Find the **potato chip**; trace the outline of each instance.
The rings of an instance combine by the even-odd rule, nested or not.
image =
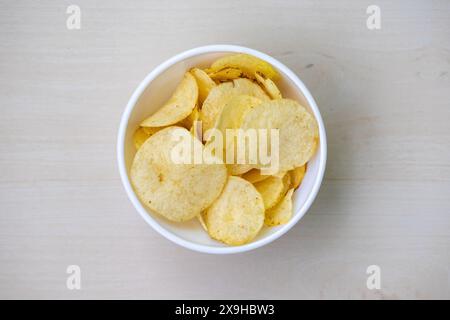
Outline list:
[[[231,175],[240,175],[252,169],[254,165],[247,163],[243,164],[239,164],[237,160],[237,139],[234,135],[231,140],[226,138],[226,129],[238,129],[241,125],[245,113],[250,109],[261,103],[261,100],[255,97],[247,95],[238,95],[231,98],[225,106],[224,106],[216,125],[218,130],[220,130],[225,138],[224,153],[225,158],[227,154],[234,155],[231,164],[227,158],[227,168]]]
[[[270,177],[270,175],[263,175],[259,169],[251,169],[251,170],[243,174],[241,177],[246,180],[254,184],[255,183],[262,181]]]
[[[226,81],[235,79],[240,78],[243,76],[243,72],[239,69],[235,68],[226,68],[221,70],[220,70],[210,73],[209,75],[213,80],[218,81]]]
[[[225,82],[213,88],[202,106],[200,113],[200,120],[202,121],[203,131],[204,132],[215,127],[216,124],[224,106],[235,96],[242,95],[249,95],[257,98],[263,101],[269,101],[270,99],[268,95],[255,83],[247,79],[238,79],[231,82]],[[204,140],[208,139],[208,135],[205,135]]]
[[[216,86],[216,84],[210,77],[206,72],[198,68],[194,68],[190,70],[190,71],[196,79],[198,87],[198,100],[200,104],[201,105],[209,94],[212,88]]]
[[[136,131],[133,138],[135,144],[136,150],[139,149],[142,144],[151,136],[157,132],[167,127],[141,127],[136,130]]]
[[[253,165],[247,164],[227,164],[227,168],[230,175],[237,176],[241,175],[253,169]]]
[[[288,171],[279,171],[276,173],[272,175],[280,178],[286,177],[285,176],[287,172]]]
[[[210,69],[214,72],[227,68],[235,68],[240,70],[244,73],[246,77],[253,78],[255,77],[255,73],[258,72],[266,77],[264,78],[274,79],[278,77],[278,73],[270,64],[263,60],[248,54],[236,54],[225,56],[217,60],[212,64]]]
[[[290,171],[289,172],[289,173],[291,177],[291,188],[296,189],[301,183],[305,174],[306,167],[306,163],[305,165],[298,167]]]
[[[197,218],[200,224],[205,231],[207,231],[207,227],[203,217],[203,213],[202,213],[198,215]]]
[[[184,139],[196,148],[203,150],[203,145],[184,128],[172,126],[157,132],[146,141],[137,152],[133,161],[130,174],[132,184],[141,202],[157,213],[173,221],[184,221],[195,217],[208,207],[220,194],[227,180],[227,170],[223,164],[179,164],[174,161],[173,151],[180,143],[180,138]],[[205,159],[211,163],[211,159]]]
[[[224,137],[226,133],[226,129],[238,129],[241,125],[245,114],[249,109],[253,108],[262,102],[262,100],[250,95],[241,95],[233,95],[223,107],[222,111],[216,123],[216,128],[221,131]]]
[[[260,129],[279,129],[279,171],[287,171],[303,165],[312,157],[316,147],[315,145],[318,138],[318,129],[317,124],[313,116],[302,106],[298,102],[288,99],[279,99],[261,103],[247,112],[246,111],[241,128],[247,131],[249,128]],[[254,168],[262,168],[262,164],[257,164]]]
[[[288,189],[290,185],[290,176],[286,174],[283,178],[272,176],[268,178],[254,184],[259,193],[261,194],[264,202],[265,210],[269,209],[276,205],[285,194]]]
[[[221,112],[223,107],[232,97],[233,84],[231,82],[227,82],[219,85],[213,88],[203,104],[200,113],[200,120],[202,121],[203,133],[210,129],[214,127],[215,123]]]
[[[219,198],[206,210],[204,217],[208,232],[212,238],[230,245],[241,245],[250,242],[258,233],[262,227],[264,222],[264,204],[261,196],[252,184],[242,178],[231,176]]]
[[[133,139],[136,150],[140,148],[143,143],[152,135],[148,133],[147,133],[145,129],[141,127],[134,132]]]
[[[261,100],[266,101],[270,100],[270,98],[259,85],[251,80],[244,78],[234,79],[233,82],[234,90],[236,95],[240,94],[241,95],[248,95],[253,96]]]
[[[189,116],[177,123],[177,125],[182,126],[189,130],[191,129],[195,121],[197,121],[199,118],[199,111],[197,105],[193,110]]]
[[[193,124],[190,129],[190,133],[198,140],[202,142],[202,131],[201,122],[199,121],[194,121]]]
[[[158,110],[152,115],[142,122],[140,126],[149,127],[160,127],[174,124],[182,120],[191,114],[197,102],[198,94],[198,88],[197,83],[192,73],[186,72],[182,80],[177,87],[171,98]]]
[[[276,85],[271,79],[267,78],[265,78],[258,73],[255,73],[255,76],[259,84],[262,85],[268,95],[273,99],[282,99],[282,95],[280,91]]]
[[[163,129],[167,127],[141,127],[143,130],[144,131],[150,136]]]
[[[265,219],[264,224],[267,226],[275,226],[287,223],[291,219],[293,211],[292,196],[294,191],[295,190],[291,188],[286,194],[280,202],[272,208],[268,210],[266,210],[265,215]]]

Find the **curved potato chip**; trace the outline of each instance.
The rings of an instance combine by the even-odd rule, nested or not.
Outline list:
[[[245,114],[249,109],[253,108],[262,102],[262,100],[250,95],[243,95],[233,95],[222,108],[222,111],[216,123],[216,128],[221,131],[224,137],[226,133],[226,129],[238,129],[241,125]]]
[[[242,245],[252,240],[258,233],[262,227],[264,222],[264,204],[261,196],[252,184],[242,178],[231,176],[228,181],[222,193],[219,197],[207,210],[204,217],[208,232],[212,238],[230,245]]]
[[[242,95],[249,95],[257,98],[263,101],[269,101],[270,99],[261,87],[247,79],[237,79],[232,82],[225,82],[213,88],[203,104],[200,113],[200,120],[202,121],[203,133],[213,128],[216,124],[224,106],[235,96]],[[208,135],[205,135],[204,140],[208,140]]]
[[[202,121],[203,133],[210,129],[214,127],[215,123],[221,112],[223,107],[228,101],[232,96],[233,85],[230,81],[219,85],[213,88],[203,104],[200,113],[200,120]]]
[[[133,136],[133,139],[136,150],[138,150],[145,141],[151,136],[144,128],[140,127],[135,132]]]
[[[190,129],[190,133],[198,140],[201,142],[202,142],[202,131],[201,122],[196,120],[197,121],[194,121]]]
[[[197,83],[192,73],[186,72],[182,80],[177,87],[171,98],[158,110],[152,115],[142,122],[140,126],[147,127],[160,127],[174,124],[189,116],[197,103],[198,93],[198,88]]]
[[[180,143],[180,137],[194,147],[203,151],[203,145],[184,128],[172,126],[159,131],[148,139],[137,152],[133,161],[130,174],[132,184],[140,200],[152,210],[170,220],[175,221],[184,221],[195,217],[210,205],[220,194],[227,180],[227,170],[223,164],[179,164],[175,162],[173,154],[175,149]]]
[[[241,164],[237,162],[237,138],[235,135],[228,137],[227,134],[227,129],[238,129],[241,125],[243,117],[248,110],[261,103],[261,100],[255,97],[248,95],[238,95],[232,97],[224,107],[216,124],[217,129],[221,131],[222,135],[225,139],[224,150],[224,158],[229,154],[234,156],[230,164],[228,158],[226,158],[227,168],[231,175],[240,175],[250,170],[255,166],[248,162],[248,157],[246,158],[246,162]]]
[[[233,82],[234,90],[236,91],[235,94],[246,95],[254,96],[255,97],[260,99],[264,101],[267,101],[271,99],[258,84],[251,80],[244,78],[234,79]]]
[[[210,69],[214,72],[227,68],[233,68],[240,69],[246,76],[250,78],[254,78],[255,73],[258,72],[270,79],[275,79],[278,75],[277,71],[267,62],[254,56],[248,54],[244,54],[240,54],[228,55],[218,59],[211,65]]]
[[[241,177],[246,180],[254,184],[255,183],[262,181],[270,177],[270,175],[263,175],[259,169],[251,169],[251,170],[243,174],[242,175]]]
[[[144,131],[150,136],[163,129],[167,127],[141,127],[143,130]]]
[[[197,105],[193,110],[189,116],[182,120],[176,124],[184,127],[189,130],[191,129],[195,121],[197,121],[199,118],[199,111]]]
[[[282,99],[282,95],[280,91],[276,85],[271,79],[267,78],[267,79],[260,75],[259,73],[255,73],[255,76],[259,84],[262,85],[265,90],[269,96],[273,99]]]
[[[264,201],[264,205],[266,210],[271,208],[276,205],[285,194],[289,187],[290,183],[290,176],[286,174],[283,178],[272,176],[268,178],[254,184],[255,187],[262,196]]]
[[[247,164],[227,164],[227,168],[230,175],[237,176],[245,173],[253,169],[253,165]]]
[[[212,88],[216,86],[216,84],[205,71],[202,70],[197,68],[194,68],[190,70],[190,71],[196,79],[198,87],[198,99],[200,104],[204,103],[203,102],[209,94]]]
[[[265,220],[264,222],[266,226],[275,226],[287,223],[291,219],[293,211],[292,198],[293,193],[294,189],[289,189],[289,190],[281,201],[277,205],[270,209],[266,211],[265,216]]]
[[[205,231],[207,231],[207,227],[203,217],[203,214],[199,214],[197,217],[200,224]]]
[[[220,81],[226,81],[235,79],[239,78],[243,76],[243,72],[239,69],[235,68],[226,68],[221,70],[220,70],[210,73],[209,75],[213,80]]]
[[[245,113],[244,119],[241,128],[247,131],[249,128],[258,129],[267,129],[269,134],[270,129],[279,129],[279,171],[287,171],[303,165],[311,158],[315,151],[318,135],[318,126],[313,116],[302,106],[298,102],[288,99],[279,99],[261,103]],[[262,168],[262,164],[257,164],[254,168]]]
[[[305,174],[306,167],[306,163],[305,165],[298,167],[290,171],[289,172],[289,173],[291,177],[291,188],[296,189],[301,183]]]
[[[287,172],[288,171],[279,171],[276,173],[272,175],[280,178],[286,177],[285,176]]]

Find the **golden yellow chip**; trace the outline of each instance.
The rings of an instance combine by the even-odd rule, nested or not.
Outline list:
[[[173,221],[183,221],[191,219],[198,215],[212,203],[220,194],[227,180],[227,170],[223,164],[184,164],[179,162],[174,151],[183,140],[193,146],[193,150],[203,150],[203,144],[196,139],[184,128],[172,126],[157,132],[146,141],[137,152],[133,161],[130,174],[132,184],[141,202],[157,213]],[[212,159],[206,159],[208,163],[213,163]]]
[[[251,170],[243,174],[242,175],[241,177],[246,180],[254,184],[255,183],[262,181],[270,177],[270,175],[263,175],[259,169],[251,169]]]
[[[305,165],[296,168],[290,171],[289,172],[289,173],[291,177],[291,188],[296,189],[301,183],[305,174],[306,167],[306,163]]]
[[[273,99],[282,99],[282,95],[280,91],[276,85],[272,80],[268,78],[264,78],[264,77],[257,73],[255,73],[255,76],[259,84],[262,85],[265,90],[269,96]]]
[[[137,129],[134,134],[133,137],[134,144],[136,149],[139,149],[144,142],[152,135],[148,133],[147,133],[145,129],[141,127]]]
[[[226,81],[235,79],[239,78],[243,76],[243,72],[239,69],[235,68],[226,68],[221,70],[220,70],[210,73],[209,75],[213,80],[220,81]]]
[[[265,92],[258,84],[251,80],[244,78],[241,78],[233,80],[234,94],[237,95],[248,95],[253,96],[263,101],[267,101],[271,99],[270,98]]]
[[[193,110],[189,116],[177,123],[179,124],[176,124],[184,127],[189,130],[191,129],[195,121],[197,121],[199,118],[199,110],[197,106],[193,109]]]
[[[141,127],[145,133],[146,133],[150,136],[161,130],[165,128],[166,127]]]
[[[140,126],[149,127],[159,127],[172,125],[182,120],[191,114],[197,102],[198,94],[198,88],[197,83],[192,73],[186,72],[182,80],[177,87],[171,98],[158,110],[152,115],[142,122]]]
[[[261,194],[264,202],[265,210],[269,209],[276,205],[285,194],[289,187],[290,183],[290,175],[286,175],[282,178],[275,176],[271,176],[268,178],[254,184],[259,193]]]
[[[216,86],[216,84],[210,77],[206,72],[198,68],[194,68],[189,71],[193,74],[197,82],[199,95],[198,93],[198,98],[200,105],[201,105],[208,95],[212,88]]]
[[[315,150],[318,137],[318,126],[313,116],[302,106],[298,102],[288,99],[279,99],[261,103],[245,113],[241,128],[247,130],[251,128],[256,129],[265,129],[269,131],[271,129],[278,129],[279,137],[279,171],[287,171],[303,165],[311,158]],[[258,164],[254,168],[262,168],[262,165]]]
[[[233,95],[223,107],[222,111],[216,124],[216,128],[221,131],[224,137],[226,133],[225,129],[238,129],[241,125],[245,114],[249,109],[253,108],[262,102],[262,100],[250,95]]]
[[[202,106],[200,113],[200,119],[202,122],[203,132],[204,132],[215,127],[217,121],[221,114],[223,108],[234,96],[243,95],[249,95],[257,98],[263,101],[269,101],[270,97],[266,94],[262,88],[253,82],[247,79],[237,79],[232,82],[225,82],[213,88]],[[204,140],[208,140],[208,135],[205,135]]]
[[[272,208],[266,211],[265,216],[265,220],[264,222],[266,226],[275,226],[287,223],[291,219],[293,211],[292,198],[293,193],[294,189],[289,189],[289,190],[281,201],[276,205]]]
[[[207,227],[203,217],[203,214],[199,214],[197,217],[200,224],[205,231],[207,231]]]
[[[247,164],[227,164],[227,168],[230,175],[237,176],[241,175],[253,169],[253,165]]]
[[[214,127],[215,123],[221,112],[223,107],[232,97],[233,84],[231,82],[227,82],[219,85],[213,88],[203,104],[200,113],[200,120],[202,121],[203,133],[210,129]]]
[[[252,184],[242,178],[231,176],[228,181],[223,191],[219,197],[207,210],[204,217],[208,232],[212,238],[230,245],[241,245],[249,242],[256,236],[262,227],[264,222],[264,204],[261,196]]]
[[[277,71],[267,62],[254,56],[246,54],[236,54],[225,56],[217,60],[212,64],[210,69],[214,72],[227,68],[235,68],[240,70],[244,73],[246,77],[254,78],[256,72],[263,74],[265,78],[274,79],[279,76],[278,75]]]
[[[226,129],[238,129],[241,125],[245,113],[250,109],[261,103],[261,100],[255,97],[248,95],[238,95],[232,97],[224,107],[216,124],[217,129],[221,131],[222,135],[225,139],[224,148],[224,160],[227,164],[227,168],[231,175],[240,175],[252,169],[253,165],[249,163],[247,155],[246,163],[239,164],[237,160],[237,136],[234,134],[228,138]],[[226,157],[229,153],[229,158]],[[232,158],[231,155],[235,155]]]
[[[202,132],[201,123],[198,121],[194,121],[193,124],[190,129],[190,133],[198,140],[202,142]]]
[[[286,177],[285,176],[287,172],[288,171],[279,171],[276,173],[272,175],[280,178]],[[290,177],[289,178],[290,180]]]

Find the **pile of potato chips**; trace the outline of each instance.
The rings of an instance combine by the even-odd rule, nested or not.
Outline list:
[[[139,199],[153,211],[172,221],[181,222],[197,217],[210,237],[229,245],[240,245],[253,241],[264,225],[269,227],[287,223],[293,214],[292,196],[295,189],[299,187],[305,173],[306,164],[315,153],[319,139],[317,123],[312,115],[296,101],[283,98],[276,84],[279,75],[271,65],[260,59],[247,54],[232,54],[218,59],[208,69],[193,68],[186,73],[169,100],[155,113],[143,121],[133,136],[137,151],[131,169],[131,181]],[[276,129],[279,133],[279,164],[277,172],[266,174],[261,163],[229,163],[209,161],[198,163],[174,163],[170,155],[176,142],[171,138],[175,131],[194,146],[196,150],[205,151],[211,142],[209,133],[218,130],[222,132],[228,129]],[[226,143],[224,149],[225,153],[229,151]],[[210,158],[217,157],[211,153]]]

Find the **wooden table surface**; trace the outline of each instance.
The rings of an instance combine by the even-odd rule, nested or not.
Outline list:
[[[57,1],[14,1],[0,0],[0,298],[261,298],[265,299],[282,298],[450,298],[450,1],[444,1],[281,1]],[[145,223],[127,199],[119,178],[115,150],[119,120],[130,95],[146,74],[165,59],[189,48],[216,43],[244,45],[270,54],[294,70],[311,90],[323,115],[329,140],[327,172],[319,196],[306,216],[287,234],[270,245],[248,253],[224,256],[200,254],[177,246],[160,236]],[[72,4],[81,7],[81,30],[68,30],[66,8]],[[367,7],[372,4],[380,6],[381,30],[371,30],[366,27]],[[81,290],[67,290],[68,265],[78,265],[81,269]],[[369,265],[378,265],[381,271],[381,290],[369,290],[366,285]]]

